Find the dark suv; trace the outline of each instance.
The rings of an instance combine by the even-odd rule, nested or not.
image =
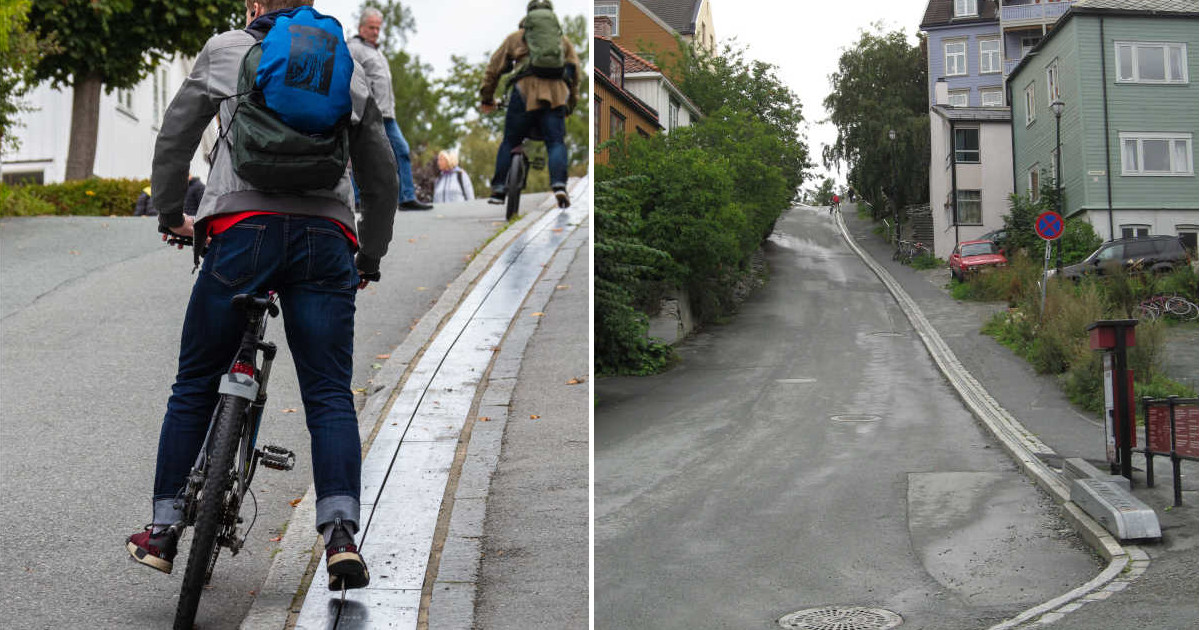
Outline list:
[[[1080,263],[1063,268],[1063,277],[1077,280],[1083,276],[1108,274],[1119,267],[1130,273],[1145,272],[1168,272],[1189,263],[1190,258],[1179,237],[1173,236],[1144,236],[1140,237],[1120,239],[1106,243]]]

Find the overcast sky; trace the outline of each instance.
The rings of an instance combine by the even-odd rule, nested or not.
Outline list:
[[[779,76],[802,100],[811,158],[817,165],[816,174],[825,173],[820,164],[821,146],[834,143],[837,134],[832,125],[818,123],[828,117],[821,103],[830,91],[829,75],[836,71],[839,58],[845,48],[853,47],[864,29],[869,30],[873,22],[882,21],[886,31],[903,30],[914,45],[918,26],[928,5],[927,0],[858,0],[844,4],[835,1],[813,2],[809,0],[786,2],[767,0],[711,0],[714,29],[719,40],[737,37],[738,42],[749,47],[748,56],[778,66]],[[844,183],[845,172],[834,177]]]

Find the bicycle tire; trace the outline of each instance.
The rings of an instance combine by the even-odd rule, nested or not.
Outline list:
[[[507,175],[506,184],[506,220],[510,221],[519,214],[519,210],[521,191],[524,185],[524,179],[525,159],[522,153],[513,154],[512,162]]]
[[[206,477],[202,487],[196,521],[193,527],[192,543],[184,576],[174,624],[174,630],[192,630],[200,599],[218,550],[217,537],[224,515],[224,497],[230,486],[231,480],[230,472],[234,467],[236,453],[240,439],[242,419],[249,402],[242,398],[223,394],[219,400],[216,413],[216,425],[211,445]]]
[[[1174,296],[1169,298],[1165,302],[1165,309],[1173,315],[1185,320],[1196,314],[1197,310],[1197,305],[1184,298]]]

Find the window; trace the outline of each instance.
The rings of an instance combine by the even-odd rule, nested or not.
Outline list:
[[[1020,51],[1021,57],[1023,57],[1040,42],[1041,36],[1033,36],[1020,37]]]
[[[1103,248],[1097,252],[1094,258],[1099,261],[1106,261],[1117,260],[1121,258],[1123,253],[1124,245],[1118,243]]]
[[[594,143],[597,145],[602,142],[601,131],[601,113],[603,110],[603,104],[604,100],[599,96],[595,96],[594,99],[593,121],[594,131]]]
[[[1122,238],[1135,238],[1148,236],[1150,232],[1150,225],[1131,224],[1129,225],[1121,225],[1120,227]]]
[[[982,224],[981,191],[977,190],[960,190],[957,192],[958,202],[958,208],[956,224]]]
[[[967,107],[969,104],[969,90],[956,90],[949,92],[949,97],[948,104],[953,107]]]
[[[1197,239],[1198,225],[1176,225],[1176,232],[1184,246],[1191,254],[1194,258],[1197,248]]]
[[[1187,176],[1193,174],[1192,151],[1192,140],[1190,134],[1161,133],[1120,133],[1122,162],[1122,176]]]
[[[959,40],[944,43],[945,55],[945,75],[950,76],[967,75],[967,67],[966,42]]]
[[[1027,189],[1029,197],[1032,202],[1036,202],[1040,200],[1040,173],[1038,164],[1034,164],[1028,172],[1027,177],[1028,185]]]
[[[650,138],[650,133],[643,129],[642,127],[638,126],[636,130],[638,134],[641,138],[646,138],[646,139]]]
[[[133,109],[133,90],[119,89],[117,92],[117,109],[131,116],[135,116]]]
[[[668,131],[674,130],[679,124],[680,103],[672,97],[669,98],[668,115]]]
[[[1004,97],[1003,90],[999,88],[993,89],[981,89],[980,91],[981,105],[985,107],[1000,107],[1004,106]]]
[[[973,16],[978,15],[977,0],[954,0],[954,16],[957,17]]]
[[[982,74],[991,73],[998,73],[1002,71],[1001,55],[1000,48],[1000,40],[997,38],[979,39],[980,59],[980,68],[979,72]]]
[[[1048,95],[1048,105],[1060,99],[1059,86],[1059,75],[1057,59],[1046,67],[1046,72]]]
[[[955,152],[955,161],[960,164],[965,163],[980,163],[980,141],[978,128],[961,128],[955,130],[954,134]]]
[[[614,108],[610,108],[610,138],[618,137],[623,138],[625,135],[625,117],[619,113]]]
[[[610,51],[609,74],[609,79],[616,85],[620,87],[624,87],[623,78],[623,69],[624,59],[617,51],[614,46]]]
[[[609,17],[612,24],[612,37],[619,37],[619,10],[620,2],[594,2],[594,16],[605,16]]]
[[[169,103],[168,97],[169,93],[168,86],[168,71],[165,67],[161,69],[157,69],[152,72],[153,84],[153,123],[157,126],[161,125],[165,111]]]
[[[1025,90],[1025,105],[1026,107],[1025,118],[1027,126],[1034,122],[1036,109],[1036,99],[1035,95],[1034,84],[1030,83]]]
[[[1186,59],[1186,44],[1175,43],[1116,42],[1116,51],[1118,75],[1117,82],[1148,83],[1165,83],[1186,84],[1188,81]]]

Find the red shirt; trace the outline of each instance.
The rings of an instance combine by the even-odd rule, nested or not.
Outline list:
[[[220,234],[246,218],[262,215],[284,214],[279,212],[263,211],[245,211],[241,212],[219,215],[208,219],[206,225],[206,233],[210,237]],[[332,219],[327,219],[339,227],[350,242],[357,249],[358,243],[353,232],[340,222]]]

